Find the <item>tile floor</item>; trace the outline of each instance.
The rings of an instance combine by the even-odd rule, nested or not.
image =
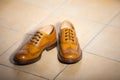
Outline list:
[[[0,55],[0,80],[120,80],[120,0],[0,0]],[[14,65],[12,62],[13,54],[15,54],[22,45],[28,40],[29,40],[34,31],[35,31],[40,27],[45,26],[43,25],[53,24],[58,28],[59,23],[65,19],[69,20],[74,24],[78,38],[80,44],[83,52],[83,57],[81,61],[75,64],[73,64],[69,65],[60,63],[57,58],[57,49],[55,48],[50,51],[44,51],[42,56],[40,60],[37,62],[33,64],[22,66]]]

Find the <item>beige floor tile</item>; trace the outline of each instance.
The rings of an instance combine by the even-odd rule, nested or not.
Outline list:
[[[110,58],[115,60],[120,61],[120,43],[119,45],[120,39],[120,28],[119,27],[113,28],[115,27],[112,27],[109,26],[103,30],[95,39],[91,42],[85,50],[89,52],[94,53],[98,55],[99,55]]]
[[[22,37],[22,35],[17,33],[17,32],[9,30],[9,29],[4,28],[4,26],[2,25],[0,25],[0,56],[2,54],[10,47],[18,40],[19,40],[20,37]]]
[[[61,13],[64,14],[68,15],[68,14],[74,17],[84,18],[85,19],[101,23],[107,24],[112,18],[114,16],[119,12],[120,8],[120,1],[118,0],[98,0],[100,1],[96,0],[83,0],[85,1],[81,0],[70,0],[70,2],[61,8]]]
[[[120,71],[119,66],[120,68],[120,63],[106,59],[101,57],[86,53],[83,53],[83,57],[81,61],[78,63],[71,65],[67,68],[58,76],[56,80],[119,80],[120,78]]]
[[[80,19],[69,15],[63,14],[62,15],[59,11],[55,13],[51,16],[41,23],[41,25],[50,24],[54,24],[56,27],[58,33],[59,31],[59,27],[60,23],[64,20],[68,20],[72,22],[75,28],[78,39],[80,44],[82,48],[97,34],[104,26],[105,25],[95,23],[90,21],[88,21],[84,19]]]
[[[50,11],[43,8],[40,8],[39,6],[39,8],[28,3],[23,2],[18,0],[4,0],[0,1],[2,5],[0,5],[0,24],[4,24],[9,25],[7,26],[17,31],[21,31],[23,33],[27,32],[28,29],[32,27],[34,27],[35,28],[37,24],[41,22],[41,20],[45,18],[50,12]]]
[[[22,71],[23,71],[34,74],[35,75],[41,76],[49,79],[53,79],[60,71],[66,67],[66,65],[59,63],[58,59],[57,58],[57,51],[55,47],[53,50],[46,52],[48,51],[44,51],[40,60],[37,62],[33,64],[22,66],[15,65],[11,63],[13,58],[13,54],[14,54],[19,50],[16,50],[20,47],[22,40],[20,40],[19,42],[12,47],[5,53],[1,56],[0,57],[0,64],[3,64],[9,66],[13,68],[18,69]]]
[[[53,10],[63,3],[64,5],[63,1],[65,0],[21,0],[32,4],[35,6],[42,7],[43,7],[50,10]]]
[[[113,19],[113,21],[109,24],[113,26],[120,27],[120,13],[118,16],[117,15],[115,19]]]
[[[16,70],[6,67],[0,65],[0,73],[1,71],[0,76],[0,80],[45,80],[45,79],[35,76],[33,76],[33,75],[22,72]]]

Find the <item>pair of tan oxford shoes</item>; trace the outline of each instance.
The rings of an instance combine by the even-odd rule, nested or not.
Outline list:
[[[41,56],[43,51],[46,50],[50,50],[55,47],[57,46],[59,48],[58,53],[58,58],[60,62],[70,64],[78,62],[82,57],[82,52],[77,39],[74,27],[72,23],[68,21],[63,21],[60,26],[60,30],[59,34],[58,45],[57,44],[56,31],[54,26],[52,25],[47,26],[38,30],[35,34],[31,39],[31,40],[26,43],[15,55],[14,58],[15,63],[21,65],[30,64],[35,62],[39,60]]]

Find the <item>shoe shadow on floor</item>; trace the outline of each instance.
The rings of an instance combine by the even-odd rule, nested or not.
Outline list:
[[[57,49],[59,52],[59,29],[60,23],[58,22],[55,27],[56,27],[56,31],[57,37],[56,35],[57,39]]]
[[[9,59],[10,63],[17,65],[19,64],[16,64],[14,60],[13,60],[16,53],[28,42],[31,38],[33,34],[27,34],[25,35],[23,40],[19,42],[18,40],[17,42],[15,43],[19,45],[18,46],[15,50],[10,56]]]

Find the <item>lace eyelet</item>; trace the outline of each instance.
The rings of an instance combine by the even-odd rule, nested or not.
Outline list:
[[[30,38],[30,42],[33,42],[32,38],[31,40]]]
[[[41,32],[35,32],[39,34]]]
[[[43,35],[41,32],[40,35]]]
[[[67,36],[68,35],[64,36],[67,37]]]
[[[34,44],[37,44],[37,42],[34,42]]]
[[[38,38],[41,38],[39,35]]]
[[[69,39],[64,39],[67,40]]]
[[[39,41],[39,39],[36,40]]]
[[[64,33],[67,34],[69,32]]]

